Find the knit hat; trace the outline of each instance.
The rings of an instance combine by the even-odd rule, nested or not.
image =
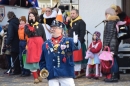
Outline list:
[[[108,8],[107,10],[106,8],[105,14],[116,15],[116,13],[114,9],[112,8]]]
[[[64,36],[67,36],[67,30],[66,25],[62,22],[55,20],[54,19],[51,25],[50,24],[51,27],[55,26],[60,27],[64,30],[63,31]]]
[[[25,16],[21,16],[19,19],[21,22],[21,20],[25,22],[26,24],[26,17]]]
[[[97,31],[94,32],[94,33],[97,37],[97,39],[101,39],[100,38],[101,33]]]

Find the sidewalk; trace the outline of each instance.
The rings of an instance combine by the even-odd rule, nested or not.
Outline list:
[[[9,76],[5,74],[3,74],[4,70],[0,69],[0,86],[48,86],[47,84],[47,80],[45,79],[42,80],[44,81],[38,84],[33,84],[33,78],[32,76],[28,77],[20,77],[20,75],[10,76]],[[103,82],[103,78],[102,78],[98,80],[90,79],[88,79],[84,77],[77,79],[75,79],[75,82],[76,86],[130,86],[130,74],[121,74],[121,80],[117,83],[107,83]]]

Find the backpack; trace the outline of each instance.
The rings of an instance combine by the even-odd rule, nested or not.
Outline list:
[[[111,73],[111,67],[113,66],[114,62],[113,55],[110,51],[110,49],[107,45],[107,47],[106,46],[102,52],[101,52],[99,56],[101,69],[102,74],[106,75],[107,74]],[[107,49],[108,51],[105,50]]]

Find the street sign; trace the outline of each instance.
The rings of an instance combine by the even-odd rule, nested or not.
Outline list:
[[[60,0],[60,4],[65,4],[63,5],[70,4],[70,0]],[[72,0],[72,4],[74,5],[78,5],[79,4],[79,0]]]

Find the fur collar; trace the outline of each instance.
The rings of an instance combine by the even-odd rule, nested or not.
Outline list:
[[[112,21],[119,20],[119,17],[114,15],[112,16],[111,14],[107,19],[108,21]]]

